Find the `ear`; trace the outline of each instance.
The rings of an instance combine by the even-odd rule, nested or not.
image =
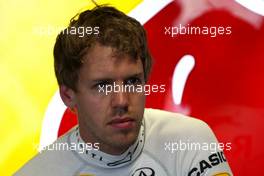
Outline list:
[[[68,108],[73,109],[75,108],[76,102],[76,94],[72,89],[67,87],[68,86],[63,85],[62,84],[59,88],[60,95],[64,103]]]

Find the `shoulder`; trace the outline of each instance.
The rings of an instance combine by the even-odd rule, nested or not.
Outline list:
[[[215,135],[209,126],[202,120],[187,116],[177,113],[160,110],[152,109],[146,109],[144,118],[145,120],[145,128],[146,146],[151,146],[147,148],[153,148],[154,145],[155,150],[164,151],[164,149],[168,145],[174,146],[178,145],[182,143],[188,144],[197,143],[201,144],[206,143],[210,144],[211,143],[217,143],[217,139],[216,139]]]
[[[146,108],[145,111],[144,117],[146,122],[146,126],[147,130],[156,133],[158,133],[158,135],[163,135],[170,137],[170,135],[172,135],[174,139],[181,138],[188,138],[194,136],[199,137],[199,136],[204,138],[211,137],[213,133],[209,126],[203,121],[202,120],[187,116],[182,114],[155,109],[150,109]]]
[[[66,145],[70,145],[68,139],[72,132],[72,130],[71,130],[58,139],[53,143],[45,148],[44,150],[40,152],[23,166],[23,167],[15,173],[16,176],[20,176],[41,175],[56,175],[60,174],[65,175],[65,173],[69,173],[69,174],[74,170],[73,167],[77,167],[72,163],[78,163],[78,159],[77,159],[72,151],[66,149]],[[76,160],[76,162],[72,161]]]

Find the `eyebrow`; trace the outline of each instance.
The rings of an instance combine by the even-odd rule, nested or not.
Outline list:
[[[113,82],[115,79],[107,77],[103,78],[97,78],[90,81],[94,83],[103,82]],[[139,73],[132,74],[124,77],[123,79],[125,80],[130,78],[133,77],[143,77],[144,79],[144,73],[143,72],[139,72]]]

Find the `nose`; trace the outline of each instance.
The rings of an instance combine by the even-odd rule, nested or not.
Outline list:
[[[116,109],[117,110],[121,110],[126,112],[128,110],[129,100],[128,93],[123,91],[119,91],[117,92],[113,92],[112,95],[112,107]]]

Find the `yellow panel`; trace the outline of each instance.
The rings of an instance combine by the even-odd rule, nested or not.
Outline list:
[[[0,92],[0,127],[1,131],[0,136],[0,167],[1,175],[12,175],[15,171],[36,154],[36,146],[39,141],[42,120],[47,106],[57,87],[53,69],[53,58],[52,54],[56,33],[54,29],[62,27],[68,24],[70,18],[72,17],[82,9],[90,8],[94,6],[90,1],[84,0],[67,1],[59,0],[55,1],[51,0],[30,0],[26,1],[14,0],[8,1],[0,0],[0,7],[1,24],[0,31]],[[110,4],[127,13],[142,1],[140,0],[114,0],[110,1],[102,0],[97,4]],[[46,30],[45,34],[39,30]]]

